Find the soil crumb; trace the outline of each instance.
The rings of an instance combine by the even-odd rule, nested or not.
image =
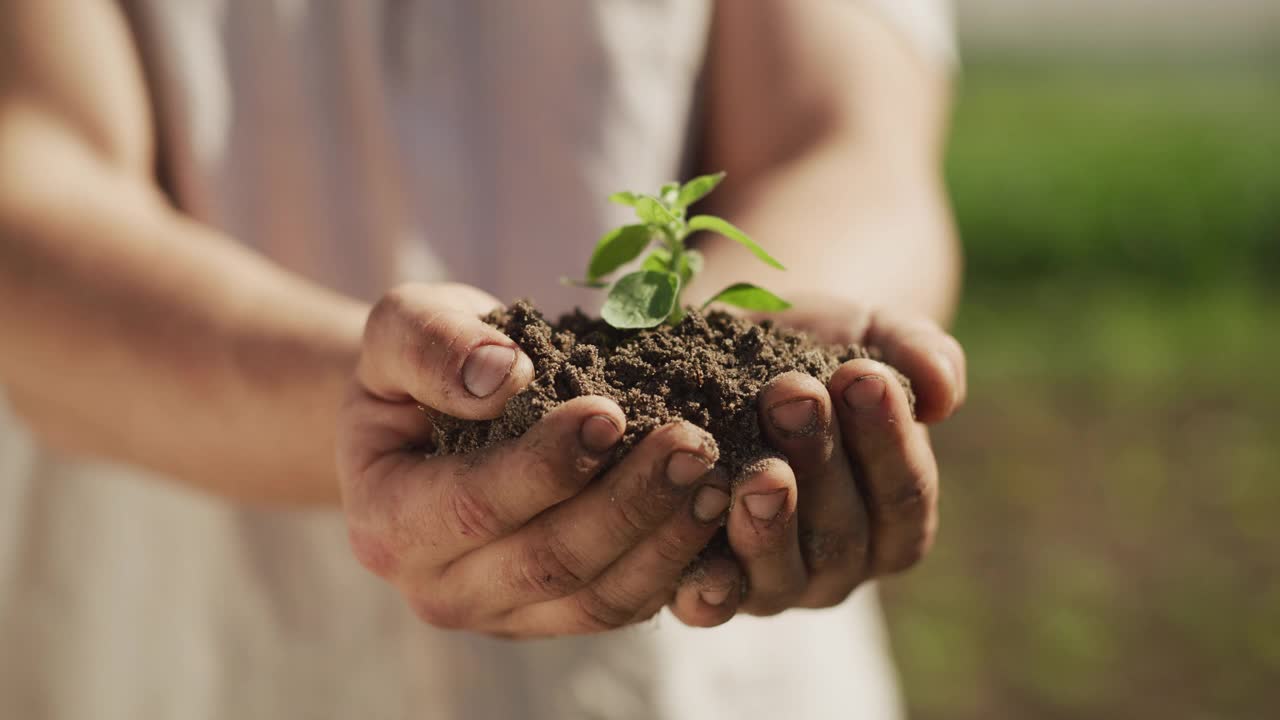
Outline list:
[[[705,314],[692,310],[679,324],[640,331],[620,331],[577,310],[552,325],[527,301],[522,300],[484,319],[513,339],[533,361],[536,377],[527,389],[509,401],[502,416],[482,422],[434,415],[437,453],[469,453],[521,435],[550,410],[564,402],[585,395],[603,395],[616,401],[627,416],[627,427],[615,457],[620,457],[653,429],[682,418],[710,432],[719,446],[720,466],[736,481],[750,465],[777,454],[768,447],[758,422],[756,398],[768,381],[791,370],[806,373],[826,383],[840,364],[854,358],[877,357],[876,351],[858,346],[832,346],[817,343],[806,334],[774,325],[772,321],[757,323],[714,310]],[[899,375],[910,396],[910,384]]]

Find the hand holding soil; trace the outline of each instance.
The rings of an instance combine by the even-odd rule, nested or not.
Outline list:
[[[620,405],[629,421],[610,462],[621,462],[651,431],[685,420],[710,432],[720,453],[716,469],[730,482],[734,501],[724,529],[673,596],[672,611],[688,624],[705,625],[726,621],[739,610],[766,616],[794,607],[825,607],[838,604],[863,581],[910,567],[925,554],[936,527],[937,469],[925,428],[914,416],[936,422],[950,415],[963,399],[963,354],[958,344],[930,321],[900,318],[824,298],[808,298],[785,315],[759,323],[720,312],[691,312],[677,325],[638,331],[620,330],[579,313],[568,315],[552,326],[526,301],[488,316],[487,321],[517,342],[536,368],[533,381],[493,420],[471,421],[432,412],[438,452],[469,454],[504,446],[526,435],[542,417],[578,397],[608,397]],[[736,580],[728,598],[722,593],[726,577]],[[913,383],[874,354],[909,372]],[[808,329],[812,335],[779,327],[783,323]],[[821,344],[816,337],[841,343]]]
[[[613,198],[634,208],[642,223],[612,230],[596,245],[584,284],[606,288],[601,278],[640,256],[651,242],[661,242],[639,269],[613,283],[599,320],[577,312],[551,324],[527,301],[496,311],[497,300],[471,287],[408,285],[390,293],[370,315],[355,389],[342,417],[340,469],[353,547],[363,564],[397,585],[425,622],[513,637],[595,632],[647,619],[667,604],[688,625],[722,624],[740,610],[767,616],[794,607],[826,607],[842,602],[862,581],[916,564],[930,546],[936,527],[937,468],[922,421],[945,420],[964,400],[964,356],[959,344],[928,319],[904,317],[819,296],[792,303],[750,283],[733,283],[697,310],[681,304],[682,293],[703,262],[684,240],[697,229],[723,233],[778,270],[783,266],[741,231],[718,217],[686,217],[686,207],[714,188],[722,174],[665,186],[657,197],[622,193]],[[763,323],[704,308],[713,301],[750,310],[788,310]]]
[[[897,315],[823,297],[796,299],[794,309],[774,319],[827,342],[874,348],[886,364],[862,357],[843,362],[824,384],[812,375],[790,371],[769,382],[757,399],[758,420],[767,444],[785,455],[786,463],[774,462],[735,485],[735,505],[728,524],[729,545],[750,579],[743,609],[754,614],[769,614],[791,607],[825,607],[840,603],[863,581],[908,568],[918,562],[931,545],[937,526],[938,471],[924,423],[945,420],[964,400],[964,354],[958,343],[930,320]],[[785,489],[787,500],[777,518],[756,518],[751,501],[772,489]],[[910,387],[898,382],[898,369],[911,379]]]
[[[617,403],[602,397],[581,397],[552,408],[517,437],[486,449],[456,454],[431,454],[432,426],[423,408],[461,418],[495,417],[534,376],[535,368],[513,341],[478,318],[498,302],[474,287],[409,285],[390,292],[370,314],[355,384],[340,416],[339,469],[351,543],[361,564],[397,586],[423,621],[437,627],[463,629],[513,638],[598,632],[646,619],[663,608],[684,571],[722,524],[729,501],[727,478],[710,471],[719,455],[708,433],[687,423],[671,423],[650,433],[619,460],[612,451],[629,426]],[[737,569],[726,561],[711,565],[699,585],[727,594]]]

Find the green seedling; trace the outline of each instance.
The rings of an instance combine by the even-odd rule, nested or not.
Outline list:
[[[686,216],[688,207],[710,193],[724,178],[724,172],[695,178],[684,184],[666,183],[656,196],[621,192],[610,196],[610,200],[633,208],[640,222],[623,226],[607,232],[597,244],[590,258],[585,279],[575,284],[609,290],[600,315],[611,326],[622,329],[652,328],[664,322],[675,325],[684,318],[683,293],[703,267],[703,257],[697,250],[686,247],[686,239],[697,231],[711,231],[741,244],[763,262],[780,270],[786,269],[746,234],[724,219],[710,215]],[[754,311],[776,311],[790,308],[789,303],[761,287],[743,282],[728,286],[703,303],[701,309],[717,302]],[[625,264],[634,260],[653,244],[657,244],[643,260],[641,269],[624,275],[611,284],[605,278]]]

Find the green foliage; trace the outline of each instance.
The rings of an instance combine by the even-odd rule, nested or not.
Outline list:
[[[635,207],[639,198],[634,194],[626,191],[614,193],[608,197],[609,201],[628,206]]]
[[[969,399],[960,416],[932,433],[944,474],[943,536],[922,568],[881,585],[911,717],[926,720],[1091,718],[1097,720],[1251,718],[1272,717],[1280,668],[1280,632],[1259,632],[1280,627],[1280,576],[1273,572],[1280,549],[1275,519],[1280,503],[1280,444],[1275,441],[1280,423],[1280,324],[1280,89],[1275,56],[1256,64],[1226,58],[1100,59],[975,58],[970,52],[959,79],[958,111],[947,168],[966,254],[965,293],[954,330],[968,352]]]
[[[680,284],[677,274],[664,270],[642,270],[625,275],[617,281],[609,291],[601,312],[603,318],[613,326],[622,329],[647,328],[658,325],[672,313],[676,305]]]
[[[1028,61],[1002,64],[968,62],[948,156],[948,178],[965,247],[967,288],[1040,287],[1057,283],[1088,287],[1126,283],[1137,291],[1206,289],[1225,283],[1274,288],[1280,259],[1280,89],[1273,64],[1248,65],[1224,62],[1135,63],[1101,66]]]
[[[788,309],[790,304],[769,291],[749,283],[736,283],[722,290],[703,304],[704,308],[714,302],[721,302],[746,309],[761,311],[776,311]]]
[[[705,215],[699,215],[690,219],[687,226],[693,230],[707,230],[716,232],[737,242],[745,247],[765,263],[779,270],[785,270],[784,266],[769,254],[742,231],[728,222],[718,217]]]
[[[675,205],[678,209],[685,209],[707,195],[726,177],[724,172],[701,176],[692,180],[684,185],[677,194]]]
[[[617,228],[604,235],[597,244],[589,263],[587,275],[588,281],[594,281],[610,273],[639,256],[650,241],[650,229],[647,225],[633,224]]]
[[[650,328],[665,322],[675,324],[683,318],[682,295],[694,277],[703,269],[703,256],[697,251],[686,247],[686,239],[698,230],[718,233],[744,246],[765,263],[780,270],[786,269],[745,233],[722,218],[708,215],[700,215],[686,219],[687,208],[707,195],[724,179],[724,172],[696,177],[685,184],[669,183],[663,185],[656,196],[626,192],[613,193],[609,200],[633,208],[640,223],[627,225],[609,231],[598,242],[589,261],[585,280],[576,284],[596,288],[609,287],[602,278],[639,257],[651,243],[658,243],[643,260],[641,270],[623,276],[609,288],[601,315],[611,326],[624,329]],[[717,302],[755,311],[778,311],[790,307],[789,303],[771,292],[749,283],[734,283],[703,303],[702,307]]]

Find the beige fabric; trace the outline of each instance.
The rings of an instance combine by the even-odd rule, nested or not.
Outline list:
[[[286,266],[354,294],[371,297],[396,278],[457,278],[509,297],[528,294],[553,310],[587,299],[553,281],[577,268],[590,241],[622,214],[598,200],[613,188],[650,187],[679,175],[709,10],[704,0],[518,0],[331,2],[300,0],[137,0],[126,3],[154,93],[166,177],[176,201],[189,213],[259,248]],[[394,593],[354,564],[336,512],[255,512],[196,495],[138,470],[64,456],[41,446],[9,416],[0,397],[0,718],[618,718],[895,717],[898,700],[871,589],[836,609],[740,619],[713,631],[692,631],[665,615],[646,626],[606,636],[516,644],[433,630],[415,622]]]

